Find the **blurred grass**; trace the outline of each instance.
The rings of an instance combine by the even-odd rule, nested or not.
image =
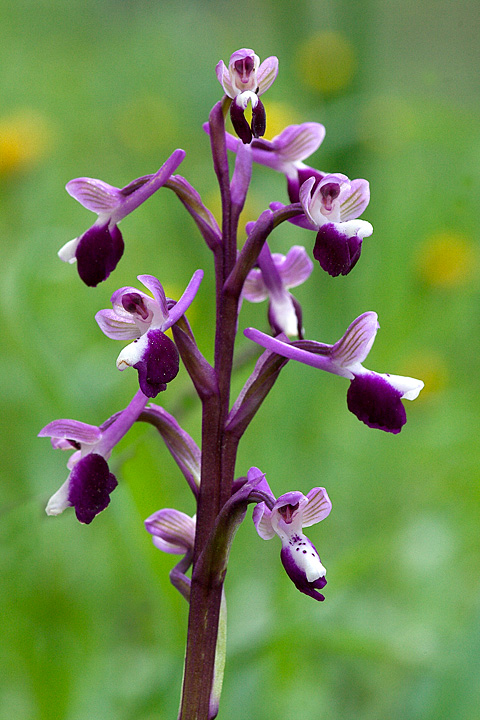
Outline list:
[[[188,151],[181,170],[206,198],[214,198],[215,182],[201,125],[219,94],[213,66],[240,46],[250,46],[262,57],[278,54],[281,71],[265,102],[272,107],[271,125],[314,120],[325,123],[327,136],[311,165],[369,179],[373,197],[365,216],[376,228],[349,278],[330,279],[317,267],[309,284],[298,289],[308,337],[333,343],[360,312],[377,310],[382,328],[367,363],[369,368],[425,378],[427,386],[418,400],[407,406],[408,422],[399,437],[368,430],[345,409],[346,382],[302,366],[288,365],[241,447],[238,474],[258,464],[277,493],[325,484],[333,501],[332,517],[311,532],[328,570],[327,600],[321,606],[296,592],[279,565],[279,544],[261,542],[247,518],[233,549],[227,584],[229,604],[229,651],[221,715],[230,718],[397,720],[477,717],[479,633],[479,372],[479,278],[477,217],[480,180],[478,5],[467,0],[427,2],[249,2],[228,6],[215,0],[193,3],[20,1],[0,2],[0,196],[2,351],[0,359],[2,442],[0,597],[3,637],[0,647],[0,717],[21,720],[146,720],[175,717],[180,689],[186,608],[167,581],[173,559],[154,551],[141,522],[157,508],[170,505],[193,513],[193,504],[167,452],[148,427],[135,428],[113,457],[120,483],[109,509],[84,528],[68,512],[56,519],[44,516],[45,502],[65,478],[65,458],[35,436],[40,428],[55,417],[70,417],[96,424],[127,403],[135,388],[135,373],[117,373],[113,365],[119,348],[101,335],[92,317],[118,286],[134,284],[136,274],[152,272],[168,285],[182,290],[196,266],[208,273],[190,317],[202,349],[211,356],[212,276],[209,255],[175,198],[164,189],[121,224],[127,251],[114,275],[95,291],[82,286],[74,268],[60,264],[55,251],[88,226],[92,217],[62,190],[68,179],[85,174],[119,185],[158,168],[176,146]],[[283,177],[256,167],[247,220],[257,216],[270,200],[286,198]],[[180,414],[184,428],[199,438],[199,409],[182,399],[189,382],[184,372],[160,401]],[[312,246],[311,234],[289,226],[278,229],[273,248],[283,252],[294,242]],[[240,325],[266,326],[264,307],[244,305]]]

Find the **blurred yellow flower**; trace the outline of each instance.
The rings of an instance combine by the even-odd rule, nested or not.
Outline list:
[[[427,284],[436,287],[450,288],[457,287],[469,281],[477,269],[477,254],[473,242],[461,233],[454,231],[443,231],[434,234],[426,240],[421,248],[418,256],[417,265],[420,276]]]
[[[353,47],[347,37],[341,33],[333,31],[323,31],[315,34],[306,39],[298,48],[297,61],[297,69],[301,82],[309,88],[326,95],[335,94],[345,89],[351,83],[356,67],[356,60]]]
[[[0,119],[0,176],[7,175],[24,169],[35,164],[44,157],[50,147],[52,133],[46,118],[37,111],[26,109]]]

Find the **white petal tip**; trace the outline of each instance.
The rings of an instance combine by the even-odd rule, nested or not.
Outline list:
[[[417,398],[419,394],[424,387],[424,382],[419,380],[416,386],[404,394],[404,398],[409,400],[413,400]]]
[[[75,254],[79,240],[79,238],[75,238],[67,243],[57,252],[58,256],[63,262],[67,262],[71,264],[76,262]]]

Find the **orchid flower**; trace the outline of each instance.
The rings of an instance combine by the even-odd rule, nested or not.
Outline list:
[[[140,387],[146,396],[154,398],[161,391],[166,390],[167,384],[177,376],[179,368],[179,355],[175,343],[164,333],[183,316],[195,297],[203,277],[203,271],[197,269],[180,299],[170,309],[162,286],[158,279],[150,275],[139,275],[138,279],[152,293],[153,297],[132,287],[122,287],[111,296],[113,310],[105,309],[98,312],[95,317],[100,328],[108,338],[120,340],[134,340],[122,350],[117,359],[117,369],[122,370],[130,366],[138,370]]]
[[[319,262],[322,268],[332,276],[345,275],[351,271],[360,257],[362,240],[373,233],[372,225],[366,221],[357,219],[368,205],[370,197],[369,184],[366,180],[360,179],[350,181],[344,174],[327,174],[319,181],[312,176],[300,186],[299,198],[305,213],[304,222],[297,220],[296,224],[318,231],[313,255]]]
[[[124,251],[124,243],[117,224],[163,186],[185,157],[185,151],[177,149],[155,174],[147,175],[136,179],[121,189],[110,185],[98,179],[83,177],[69,181],[66,186],[67,192],[85,207],[98,215],[96,222],[83,234],[65,244],[58,253],[61,260],[70,263],[76,262],[80,278],[89,286],[93,287],[107,278],[117,265]]]
[[[273,83],[278,73],[278,59],[274,56],[269,57],[260,64],[259,58],[252,49],[242,48],[231,55],[228,68],[222,60],[216,65],[216,75],[227,96],[233,100],[230,109],[230,114],[233,126],[243,143],[248,144],[252,141],[252,137],[259,138],[265,133],[266,123],[265,109],[259,98]],[[252,108],[252,120],[250,126],[244,115],[249,102]]]
[[[326,585],[326,570],[321,561],[315,546],[302,532],[303,528],[318,523],[329,515],[332,505],[325,488],[315,487],[306,496],[298,491],[288,492],[280,496],[275,502],[270,511],[265,502],[258,503],[253,512],[253,520],[259,536],[266,540],[278,535],[282,541],[281,560],[288,575],[299,591],[322,602],[326,597],[318,591]]]
[[[250,302],[260,302],[268,298],[269,302],[268,319],[275,334],[282,333],[291,336],[302,337],[302,314],[300,304],[287,290],[301,284],[309,277],[313,269],[313,264],[302,246],[293,246],[285,256],[277,253],[271,254],[267,243],[265,243],[257,261],[258,267],[251,270],[247,275],[241,295]]]
[[[406,413],[401,399],[414,400],[419,394],[424,385],[422,381],[413,378],[375,372],[364,368],[362,364],[371,349],[379,326],[377,314],[373,312],[366,312],[354,320],[340,340],[333,345],[329,345],[312,341],[297,341],[290,343],[278,338],[273,338],[253,328],[249,328],[243,333],[250,339],[265,348],[280,355],[349,379],[351,383],[347,393],[347,403],[349,410],[370,427],[397,434],[406,422]]]
[[[58,515],[68,507],[73,506],[77,517],[80,522],[87,524],[91,523],[95,516],[107,507],[110,501],[110,495],[118,484],[115,475],[109,471],[108,460],[114,447],[128,431],[145,407],[148,398],[139,390],[126,409],[114,415],[99,427],[74,420],[66,419],[55,420],[44,427],[39,433],[39,437],[51,437],[52,447],[66,450],[76,450],[67,463],[70,473],[67,479],[60,488],[49,500],[46,509],[47,515]]]

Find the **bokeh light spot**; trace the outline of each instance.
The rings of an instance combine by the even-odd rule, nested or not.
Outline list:
[[[26,169],[34,165],[45,157],[51,146],[52,132],[47,118],[37,111],[30,109],[25,109],[0,119],[0,176],[9,174]]]
[[[426,284],[436,287],[454,288],[462,285],[469,281],[476,272],[477,266],[477,256],[475,248],[470,239],[457,231],[443,231],[434,234],[426,240],[420,250],[417,263],[419,275]]]
[[[309,88],[325,95],[338,93],[350,85],[356,69],[356,60],[353,47],[347,37],[341,33],[333,31],[323,31],[310,36],[299,46],[297,58],[297,70],[301,82]]]

